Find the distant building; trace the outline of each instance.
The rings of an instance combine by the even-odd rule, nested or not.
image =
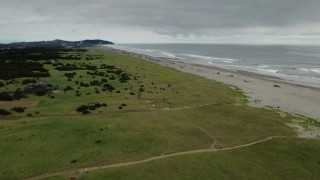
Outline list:
[[[32,93],[43,92],[47,92],[49,91],[48,84],[43,82],[38,82],[40,83],[31,83],[27,84],[27,85],[24,90],[25,93]]]

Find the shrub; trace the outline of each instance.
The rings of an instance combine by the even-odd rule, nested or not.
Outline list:
[[[88,110],[84,110],[83,112],[82,110],[82,114],[88,114],[92,113]]]
[[[35,94],[35,95],[39,96],[43,96],[46,95],[47,92],[43,90],[38,90],[40,91],[36,91]]]
[[[104,85],[104,89],[105,89],[111,92],[115,89],[114,87],[107,83],[105,84]]]
[[[65,91],[75,90],[70,86],[66,86],[68,87],[64,88],[64,92]]]
[[[88,108],[88,106],[84,105],[82,105],[76,109],[77,112],[81,112],[87,110]]]
[[[23,113],[24,112],[26,108],[22,107],[15,107],[11,109],[13,110],[11,111],[14,111],[18,113]]]
[[[4,109],[0,109],[0,115],[3,116],[7,116],[11,114],[10,112]]]
[[[37,83],[37,81],[33,79],[26,79],[22,81],[22,84]]]
[[[81,112],[83,114],[87,114],[92,113],[89,111],[93,111],[99,108],[103,107],[107,107],[107,104],[105,103],[96,103],[93,105],[82,105],[75,110],[80,113]]]
[[[0,101],[12,101],[15,99],[7,93],[0,93]]]
[[[4,87],[6,85],[2,82],[0,82],[0,87]]]
[[[22,98],[26,98],[27,97],[23,91],[22,92],[20,88],[19,88],[14,92],[13,97],[14,99],[19,100]]]
[[[107,104],[106,103],[102,103],[101,106],[103,107],[107,107]]]

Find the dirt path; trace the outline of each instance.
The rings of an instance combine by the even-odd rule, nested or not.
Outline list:
[[[189,123],[185,123],[188,124],[188,125],[193,127],[197,129],[198,129],[208,136],[208,139],[209,137],[212,141],[212,144],[210,145],[210,149],[214,149],[217,142],[216,138],[210,134],[207,130],[200,126]]]
[[[209,103],[211,104],[206,104],[191,106],[186,106],[177,108],[173,108],[149,109],[129,109],[125,110],[113,111],[102,113],[94,113],[86,115],[81,114],[77,113],[69,114],[43,114],[31,116],[35,118],[44,117],[71,117],[84,116],[82,117],[88,116],[92,116],[111,115],[127,113],[135,113],[139,112],[144,113],[154,112],[161,111],[170,111],[187,109],[196,108],[213,105],[217,105],[217,103]],[[15,118],[23,118],[27,116],[17,115],[10,115],[12,116],[3,117],[3,120]]]
[[[80,172],[80,174],[82,174],[89,171],[93,171],[97,170],[113,168],[126,166],[140,164],[149,162],[161,159],[178,156],[185,155],[202,153],[209,152],[227,151],[230,150],[252,146],[256,144],[268,141],[275,138],[283,137],[285,136],[273,136],[263,139],[250,143],[242,145],[231,147],[219,149],[211,149],[213,148],[194,150],[188,151],[169,154],[152,157],[147,159],[129,162],[120,163],[105,165],[101,165],[82,168],[70,170],[63,170],[59,172],[49,173],[24,179],[27,180],[36,180],[57,176],[68,174],[72,174],[76,172]]]

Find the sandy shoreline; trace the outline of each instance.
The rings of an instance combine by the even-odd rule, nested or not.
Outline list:
[[[103,47],[103,48],[118,54],[124,54],[137,57],[163,65],[171,67],[183,72],[186,72],[198,75],[203,77],[221,82],[229,85],[236,86],[242,89],[250,99],[250,105],[258,107],[265,107],[269,106],[291,113],[298,114],[320,120],[320,89],[318,88],[299,85],[281,81],[281,79],[277,78],[244,71],[232,71],[210,66],[182,63],[178,59],[174,59],[159,57],[152,57],[147,55],[123,51],[124,50],[119,50],[108,47]]]

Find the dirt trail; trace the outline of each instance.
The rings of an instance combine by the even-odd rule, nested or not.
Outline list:
[[[200,126],[189,123],[185,123],[188,124],[190,126],[191,126],[198,129],[208,136],[212,141],[212,144],[210,145],[210,149],[214,149],[217,142],[216,138],[210,134],[207,130]]]
[[[139,112],[144,113],[154,112],[161,111],[170,111],[187,109],[203,107],[206,106],[217,105],[217,103],[209,103],[211,104],[206,104],[191,106],[187,106],[176,108],[167,108],[155,109],[157,108],[151,109],[130,109],[118,111],[113,111],[102,113],[94,113],[86,115],[81,114],[77,113],[67,114],[43,114],[37,115],[31,116],[35,118],[44,117],[73,117],[84,116],[82,117],[89,116],[93,116],[110,115],[128,113],[135,113]],[[12,116],[4,117],[3,116],[3,120],[6,120],[10,118],[23,118],[26,116],[18,115],[10,115]]]
[[[46,178],[51,177],[69,174],[72,174],[76,172],[80,172],[80,174],[82,174],[89,171],[93,171],[97,170],[113,168],[126,166],[140,164],[149,162],[161,159],[178,156],[185,155],[202,153],[209,152],[227,151],[230,150],[252,146],[256,144],[268,141],[275,138],[283,137],[285,136],[273,136],[263,139],[250,143],[242,145],[225,148],[219,149],[211,149],[213,148],[194,150],[181,152],[163,155],[152,157],[147,159],[129,162],[120,163],[105,165],[100,165],[71,170],[63,170],[59,172],[49,173],[24,179],[27,180],[37,180]]]

